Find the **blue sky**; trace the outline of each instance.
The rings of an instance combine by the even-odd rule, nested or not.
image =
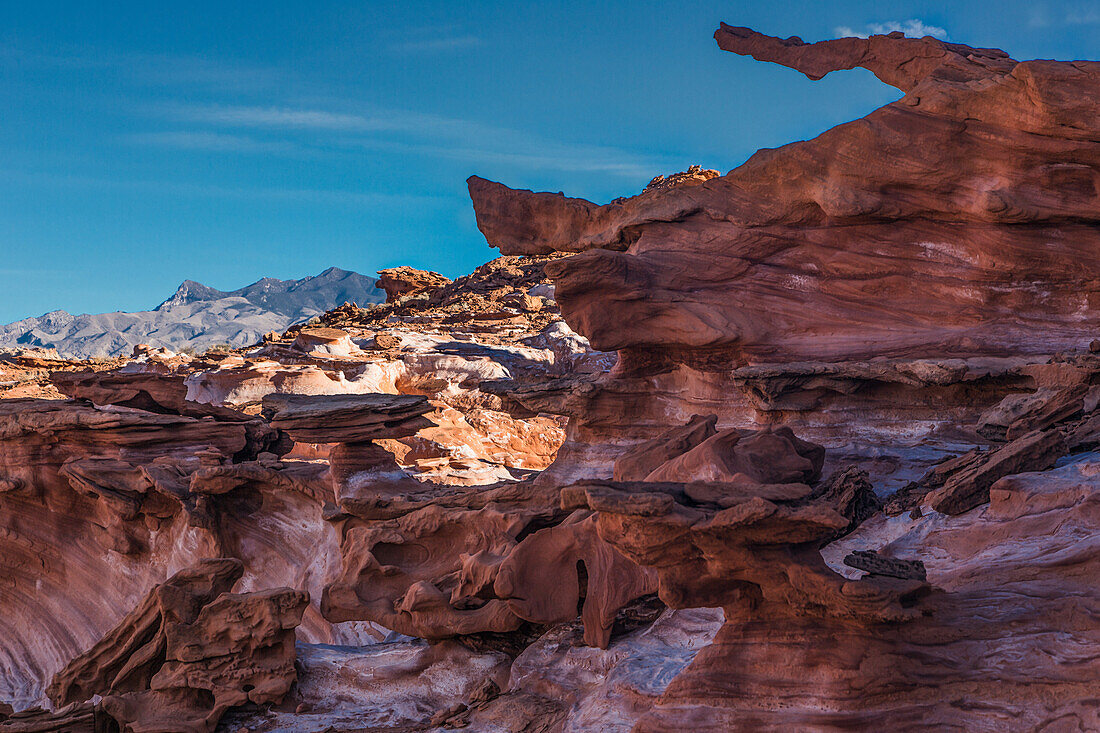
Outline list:
[[[474,173],[518,187],[557,191],[601,201],[639,191],[651,177],[697,163],[727,172],[757,149],[803,139],[890,102],[899,95],[860,69],[813,82],[792,71],[718,51],[710,36],[720,21],[811,40],[898,28],[1006,50],[1016,58],[1100,59],[1100,2],[739,2],[618,0],[602,2],[186,2],[0,2],[0,323],[58,308],[76,313],[153,307],[186,278],[230,290],[264,277],[303,277],[334,265],[368,274],[381,267],[408,264],[458,276],[496,255],[477,231],[463,180]]]

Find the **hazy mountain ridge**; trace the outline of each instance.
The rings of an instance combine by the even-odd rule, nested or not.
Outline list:
[[[384,301],[384,293],[375,287],[377,279],[337,268],[329,268],[320,274],[296,280],[266,278],[234,291],[223,291],[186,279],[171,297],[149,311],[73,315],[59,310],[0,326],[0,346],[54,347],[63,356],[77,358],[111,356],[128,353],[137,343],[201,350],[217,344],[242,346],[259,341],[265,332],[282,330],[348,301],[361,304]]]

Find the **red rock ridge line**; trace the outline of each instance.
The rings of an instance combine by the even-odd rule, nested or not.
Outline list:
[[[581,254],[546,264],[564,317],[598,349],[712,350],[728,364],[795,361],[1050,353],[1086,345],[1100,310],[1100,180],[1100,64],[1093,62],[1015,61],[1003,52],[893,35],[807,44],[723,25],[715,35],[722,48],[790,66],[816,79],[833,70],[862,66],[906,92],[904,98],[810,140],[758,152],[736,170],[698,185],[649,191],[602,206],[562,195],[515,190],[473,176],[468,182],[480,229],[492,245],[512,255],[567,251]]]

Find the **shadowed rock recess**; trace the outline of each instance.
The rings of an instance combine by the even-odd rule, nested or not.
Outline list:
[[[905,93],[900,100],[810,140],[760,152],[726,176],[696,165],[606,205],[469,179],[478,226],[502,256],[455,280],[402,266],[379,273],[387,302],[362,308],[350,303],[250,347],[195,356],[140,346],[129,359],[81,362],[33,351],[0,352],[0,731],[429,731],[461,728],[492,733],[607,731],[1100,731],[1100,347],[1100,63],[1013,60],[1004,52],[894,34],[809,44],[724,25],[714,34],[720,49],[793,68],[812,78],[860,66]]]

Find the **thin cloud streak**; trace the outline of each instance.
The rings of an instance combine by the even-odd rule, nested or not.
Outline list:
[[[444,159],[485,166],[507,165],[536,170],[575,172],[594,172],[633,178],[652,178],[655,172],[670,171],[681,163],[673,156],[639,156],[618,149],[579,144],[575,145],[547,141],[535,142],[523,150],[494,149],[487,146],[443,146],[429,143],[360,139],[349,139],[340,142],[348,147],[371,152],[390,152],[405,155]]]
[[[334,100],[320,105],[173,102],[145,103],[130,107],[130,113],[164,119],[171,129],[129,133],[116,138],[134,146],[212,153],[304,157],[356,149],[401,150],[409,154],[487,165],[508,165],[534,170],[594,172],[640,179],[678,164],[678,158],[640,154],[614,147],[552,140],[476,121],[408,110],[373,108],[348,108]],[[286,77],[272,69],[225,64],[202,58],[136,53],[117,53],[102,49],[71,47],[48,53],[8,44],[0,47],[0,55],[23,64],[71,68],[98,74],[109,68],[139,85],[205,89],[235,95],[246,89],[250,98],[272,98],[272,90],[285,86]],[[457,26],[421,29],[417,38],[396,40],[391,47],[396,50],[454,50],[479,46],[481,39]],[[335,136],[355,137],[344,143]]]
[[[391,44],[389,50],[399,53],[432,53],[458,51],[471,49],[481,45],[482,41],[479,37],[472,35],[462,35],[450,37],[428,38],[420,40],[412,40]]]
[[[212,152],[256,153],[273,154],[297,154],[305,151],[289,141],[261,140],[245,136],[205,131],[166,131],[131,134],[124,136],[123,140],[137,145]]]
[[[225,129],[250,129],[256,131],[293,133],[297,136],[293,141],[283,138],[278,142],[288,147],[276,152],[299,155],[333,149],[385,151],[491,165],[504,164],[539,170],[598,172],[630,177],[643,177],[676,164],[672,156],[641,155],[615,147],[551,140],[475,121],[404,110],[375,110],[365,113],[279,106],[189,106],[175,104],[160,109],[175,123],[190,122]],[[164,140],[166,144],[192,141],[176,133]],[[211,142],[221,146],[223,140],[219,136],[227,133],[216,133]],[[235,151],[247,151],[249,137]],[[344,137],[330,137],[334,133],[343,133]],[[203,142],[202,136],[196,136],[195,143]],[[258,153],[258,141],[252,141]],[[228,138],[223,144],[230,149]]]
[[[192,106],[170,105],[165,109],[167,113],[178,120],[224,126],[284,129],[363,131],[369,130],[396,129],[391,121],[380,119],[376,120],[359,115],[311,109],[297,109],[274,106],[254,106],[224,105]]]
[[[34,171],[0,170],[0,189],[5,185],[35,186],[133,190],[162,194],[208,198],[235,198],[248,199],[378,206],[409,205],[425,206],[449,201],[451,197],[440,195],[321,189],[238,187],[183,183],[171,180],[139,179],[120,180],[97,177]]]
[[[1100,24],[1100,9],[1093,3],[1074,5],[1060,15],[1052,15],[1046,5],[1039,5],[1033,8],[1028,24],[1032,28],[1065,27],[1086,26]]]
[[[268,92],[285,86],[293,75],[287,72],[268,67],[244,65],[236,62],[229,64],[199,56],[176,55],[133,52],[119,52],[109,49],[90,46],[70,46],[47,51],[10,40],[0,43],[0,58],[7,63],[29,68],[50,68],[89,73],[99,77],[105,72],[117,74],[126,81],[140,86],[198,88],[221,92]]]
[[[1100,24],[1100,10],[1093,9],[1087,10],[1070,11],[1065,18],[1068,25],[1091,25]]]

